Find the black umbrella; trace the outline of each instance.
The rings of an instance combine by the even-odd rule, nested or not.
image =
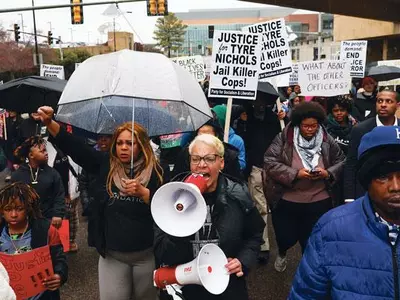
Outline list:
[[[67,81],[52,77],[29,76],[8,82],[0,86],[0,107],[8,110],[12,110],[21,113],[27,113],[36,112],[40,106],[50,106],[56,109],[57,104],[67,82]]]
[[[267,94],[267,95],[275,97],[275,98],[280,96],[279,94],[273,86],[273,85],[268,82],[260,82],[259,81],[258,86],[257,90],[259,94],[260,93]]]
[[[370,66],[366,71],[366,76],[374,78],[377,81],[387,81],[395,79],[400,78],[400,68],[394,66],[390,66],[383,65],[379,66]]]

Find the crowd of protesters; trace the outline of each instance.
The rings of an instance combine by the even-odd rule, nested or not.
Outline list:
[[[3,144],[11,184],[0,190],[0,211],[4,219],[1,224],[0,251],[12,254],[23,253],[44,245],[50,245],[55,275],[43,282],[48,290],[33,299],[59,299],[59,288],[67,280],[68,268],[58,232],[64,218],[70,219],[70,252],[77,252],[78,202],[82,204],[82,213],[88,220],[88,246],[96,248],[99,255],[99,277],[100,299],[136,299],[140,300],[171,299],[169,295],[153,287],[153,271],[159,266],[185,263],[194,259],[206,243],[217,243],[228,258],[227,270],[232,275],[227,289],[221,296],[213,296],[201,286],[189,285],[182,289],[188,300],[227,299],[248,299],[246,276],[255,263],[268,264],[270,247],[267,223],[270,214],[278,251],[273,263],[276,272],[285,272],[287,265],[287,251],[299,242],[303,255],[290,295],[290,299],[324,299],[329,296],[336,299],[371,299],[375,297],[390,298],[400,290],[389,271],[391,262],[397,267],[397,238],[400,228],[400,131],[396,114],[400,99],[398,93],[389,89],[379,90],[375,79],[367,77],[362,80],[359,92],[335,97],[302,97],[300,85],[281,89],[282,110],[278,110],[275,98],[259,94],[254,102],[234,104],[231,120],[226,120],[227,106],[209,100],[213,118],[193,133],[176,133],[179,143],[166,143],[166,137],[150,137],[140,124],[122,123],[112,135],[99,135],[94,146],[72,132],[70,127],[61,125],[53,119],[53,108],[42,107],[28,118],[29,129],[16,112],[10,112],[6,122],[9,138]],[[183,181],[189,173],[200,173],[206,178],[207,188],[203,195],[208,211],[205,226],[192,236],[183,238],[169,236],[154,224],[149,205],[158,188],[168,181]],[[375,258],[365,253],[355,259],[353,252],[362,243],[369,247]],[[26,137],[26,132],[40,132],[40,126],[46,126],[48,137],[32,134]],[[226,122],[230,124],[228,139],[224,143],[224,130]]]

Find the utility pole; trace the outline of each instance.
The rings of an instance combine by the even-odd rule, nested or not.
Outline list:
[[[62,46],[61,36],[60,35],[58,41],[59,45],[60,55],[60,60],[62,61],[64,60]]]
[[[322,50],[322,14],[323,13],[319,12],[318,17],[318,60],[321,60]]]
[[[116,33],[115,29],[116,31],[115,16],[113,19],[113,32],[114,48],[114,52],[116,52]]]
[[[36,22],[35,9],[32,10],[33,16],[34,33],[35,45],[35,60],[37,65],[40,66],[39,55],[38,43],[37,39],[37,35]],[[34,0],[32,0],[32,9],[35,5],[34,4]]]
[[[24,21],[23,14],[21,13],[19,14],[18,14],[21,18],[21,24],[22,32],[26,31],[24,29]],[[26,35],[22,34],[23,41],[25,44],[26,40],[25,42],[25,36]]]

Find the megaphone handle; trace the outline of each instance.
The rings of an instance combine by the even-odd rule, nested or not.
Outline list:
[[[185,299],[181,290],[180,291],[180,286],[176,284],[172,284],[174,285],[167,285],[166,287],[167,293],[173,297],[173,300],[185,300]]]

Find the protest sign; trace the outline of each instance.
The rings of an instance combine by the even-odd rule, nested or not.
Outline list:
[[[385,61],[378,61],[378,66],[390,66],[399,67],[400,69],[400,60],[387,60]],[[395,79],[388,81],[381,81],[379,82],[379,86],[396,86],[400,85],[400,78],[396,79]]]
[[[54,273],[51,259],[49,246],[45,246],[22,254],[11,255],[0,253],[0,261],[4,266],[8,273],[10,280],[10,285],[13,289],[18,299],[25,299],[37,295],[46,290],[42,283],[43,280],[53,275]]]
[[[206,77],[205,71],[205,67],[203,59],[200,55],[196,55],[198,56],[190,56],[174,58],[171,60],[174,62],[185,69],[190,72],[193,77],[198,81],[203,81]]]
[[[70,248],[70,233],[69,224],[69,220],[65,219],[64,219],[61,226],[58,230],[58,231],[62,245],[63,245],[64,252],[69,252]]]
[[[299,63],[299,83],[302,91],[301,95],[306,96],[318,96],[327,97],[345,94],[348,94],[351,87],[350,65],[347,61],[329,60],[323,60],[321,61],[314,61]]]
[[[209,96],[223,98],[232,97],[251,100],[255,100],[258,84],[259,72],[259,64],[261,41],[261,35],[246,33],[238,31],[215,31],[213,43],[213,63],[210,77]]]
[[[242,30],[246,32],[262,34],[263,36],[261,52],[260,69],[260,79],[272,77],[291,72],[292,70],[292,66],[291,53],[289,47],[288,35],[286,30],[285,21],[282,17],[280,19],[269,21],[264,23],[260,23],[248,26],[242,28]]]
[[[298,64],[293,64],[292,67],[292,72],[290,73],[284,74],[276,77],[277,79],[276,83],[277,87],[282,87],[293,86],[298,84]]]
[[[64,67],[59,65],[55,65],[41,64],[40,72],[40,76],[49,77],[56,77],[60,79],[65,79],[64,68]]]
[[[350,63],[350,76],[356,78],[363,78],[365,75],[365,70],[367,50],[368,42],[366,41],[342,41],[341,43],[340,60],[346,61]]]

